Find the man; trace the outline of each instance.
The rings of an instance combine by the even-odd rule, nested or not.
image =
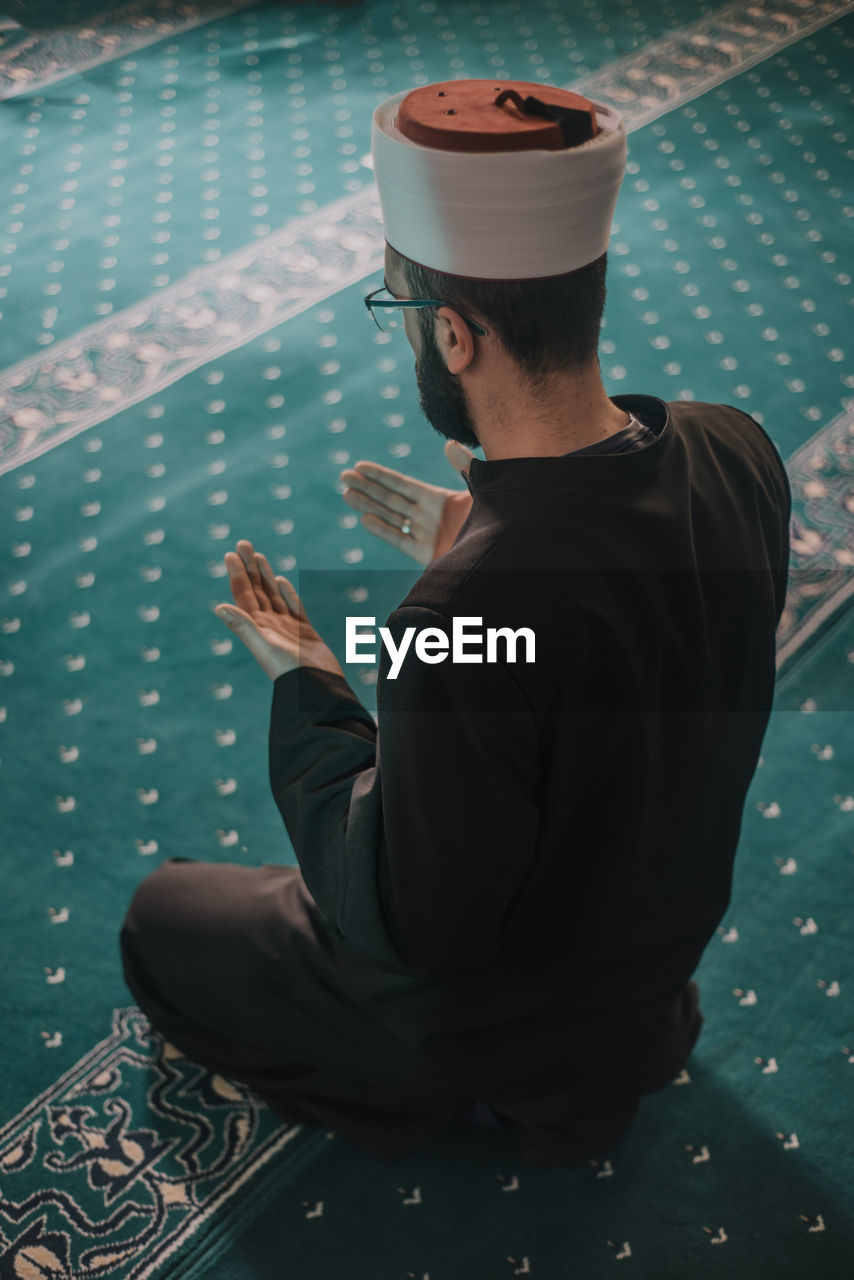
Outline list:
[[[608,233],[626,155],[622,123],[611,109],[546,86],[458,80],[394,96],[375,111],[373,150],[387,238],[385,296],[367,298],[379,323],[401,318],[414,353],[421,404],[469,491],[443,490],[366,461],[342,473],[344,496],[369,529],[427,567],[388,622],[377,687],[378,727],[346,681],[337,659],[312,626],[292,585],[246,540],[226,557],[236,608],[218,608],[274,682],[269,742],[271,786],[300,865],[252,868],[171,859],[139,886],[121,934],[126,980],[155,1027],[194,1060],[252,1086],[283,1119],[322,1122],[378,1156],[394,1158],[469,1117],[516,1127],[526,1163],[567,1164],[605,1153],[630,1126],[643,1094],[666,1085],[686,1062],[703,1022],[692,974],[728,903],[743,806],[770,713],[775,673],[775,633],[786,591],[791,493],[777,450],[753,418],[727,406],[605,394],[596,358]],[[504,630],[505,647],[493,662],[471,649],[453,659],[454,627],[467,620]],[[511,651],[510,632],[535,636],[533,661]]]

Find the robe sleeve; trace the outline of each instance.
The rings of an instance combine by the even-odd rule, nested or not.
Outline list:
[[[378,690],[378,733],[374,741],[373,721],[343,678],[307,667],[276,680],[270,730],[270,776],[274,797],[289,832],[306,885],[322,911],[349,940],[380,961],[428,979],[487,969],[499,949],[502,921],[534,857],[539,820],[537,796],[538,746],[534,718],[506,664],[455,664],[449,654],[442,663],[426,664],[417,657],[413,643],[394,680],[386,647],[381,650]],[[437,627],[451,637],[450,621],[431,610],[408,605],[395,611],[386,624],[396,646],[407,628]]]
[[[381,854],[379,780],[375,765],[377,736],[376,723],[343,676],[307,666],[279,675],[274,683],[269,734],[269,776],[272,794],[292,841],[305,884],[324,916],[349,940],[377,961],[398,969],[403,967],[387,930],[379,884]]]

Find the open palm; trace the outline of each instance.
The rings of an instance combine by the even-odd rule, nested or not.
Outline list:
[[[343,670],[332,652],[311,624],[298,594],[287,578],[275,575],[266,557],[255,552],[251,542],[243,539],[237,543],[237,552],[228,552],[225,557],[233,597],[237,606],[217,606],[215,611],[237,634],[272,680],[300,666],[318,667],[343,675]]]
[[[423,565],[446,552],[454,542],[471,509],[472,499],[468,491],[431,485],[376,463],[360,460],[353,468],[342,471],[340,477],[346,486],[342,496],[350,506],[363,513],[361,522],[365,528]],[[446,458],[460,475],[466,469],[474,454],[454,440],[445,445]]]

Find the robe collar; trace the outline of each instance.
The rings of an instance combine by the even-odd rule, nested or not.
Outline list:
[[[554,456],[516,457],[492,460],[472,458],[467,472],[460,473],[472,495],[507,489],[528,488],[554,488],[587,489],[634,481],[656,467],[672,443],[674,427],[667,403],[656,397],[640,394],[622,394],[610,397],[613,403],[627,412],[635,414],[657,434],[656,439],[638,448],[620,453],[587,454],[576,451]]]

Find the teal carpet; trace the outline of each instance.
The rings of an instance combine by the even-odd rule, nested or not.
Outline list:
[[[477,1280],[608,1276],[621,1267],[644,1279],[850,1277],[854,1242],[854,1031],[850,904],[854,879],[854,371],[850,358],[852,217],[850,172],[852,4],[640,2],[400,3],[67,6],[57,27],[58,6],[0,5],[19,27],[0,28],[0,127],[8,194],[0,230],[0,742],[0,1019],[0,1277],[346,1280]],[[229,597],[223,556],[244,536],[305,588],[307,610],[343,657],[343,617],[353,599],[390,609],[417,573],[364,531],[338,494],[340,469],[364,456],[442,484],[453,483],[438,440],[419,412],[410,349],[372,326],[361,297],[382,281],[382,234],[369,166],[371,108],[387,94],[433,80],[489,74],[569,85],[619,105],[630,129],[629,168],[617,208],[601,359],[606,389],[734,403],[760,420],[785,458],[794,493],[788,605],[779,629],[777,699],[745,810],[731,908],[697,971],[706,1023],[686,1075],[644,1100],[635,1126],[608,1163],[567,1170],[520,1169],[510,1136],[483,1128],[460,1131],[389,1167],[317,1128],[283,1128],[251,1094],[166,1052],[132,1004],[119,972],[117,930],[136,884],[165,857],[256,863],[295,860],[266,782],[270,682],[211,611]],[[374,671],[356,666],[349,676],[372,706]]]

